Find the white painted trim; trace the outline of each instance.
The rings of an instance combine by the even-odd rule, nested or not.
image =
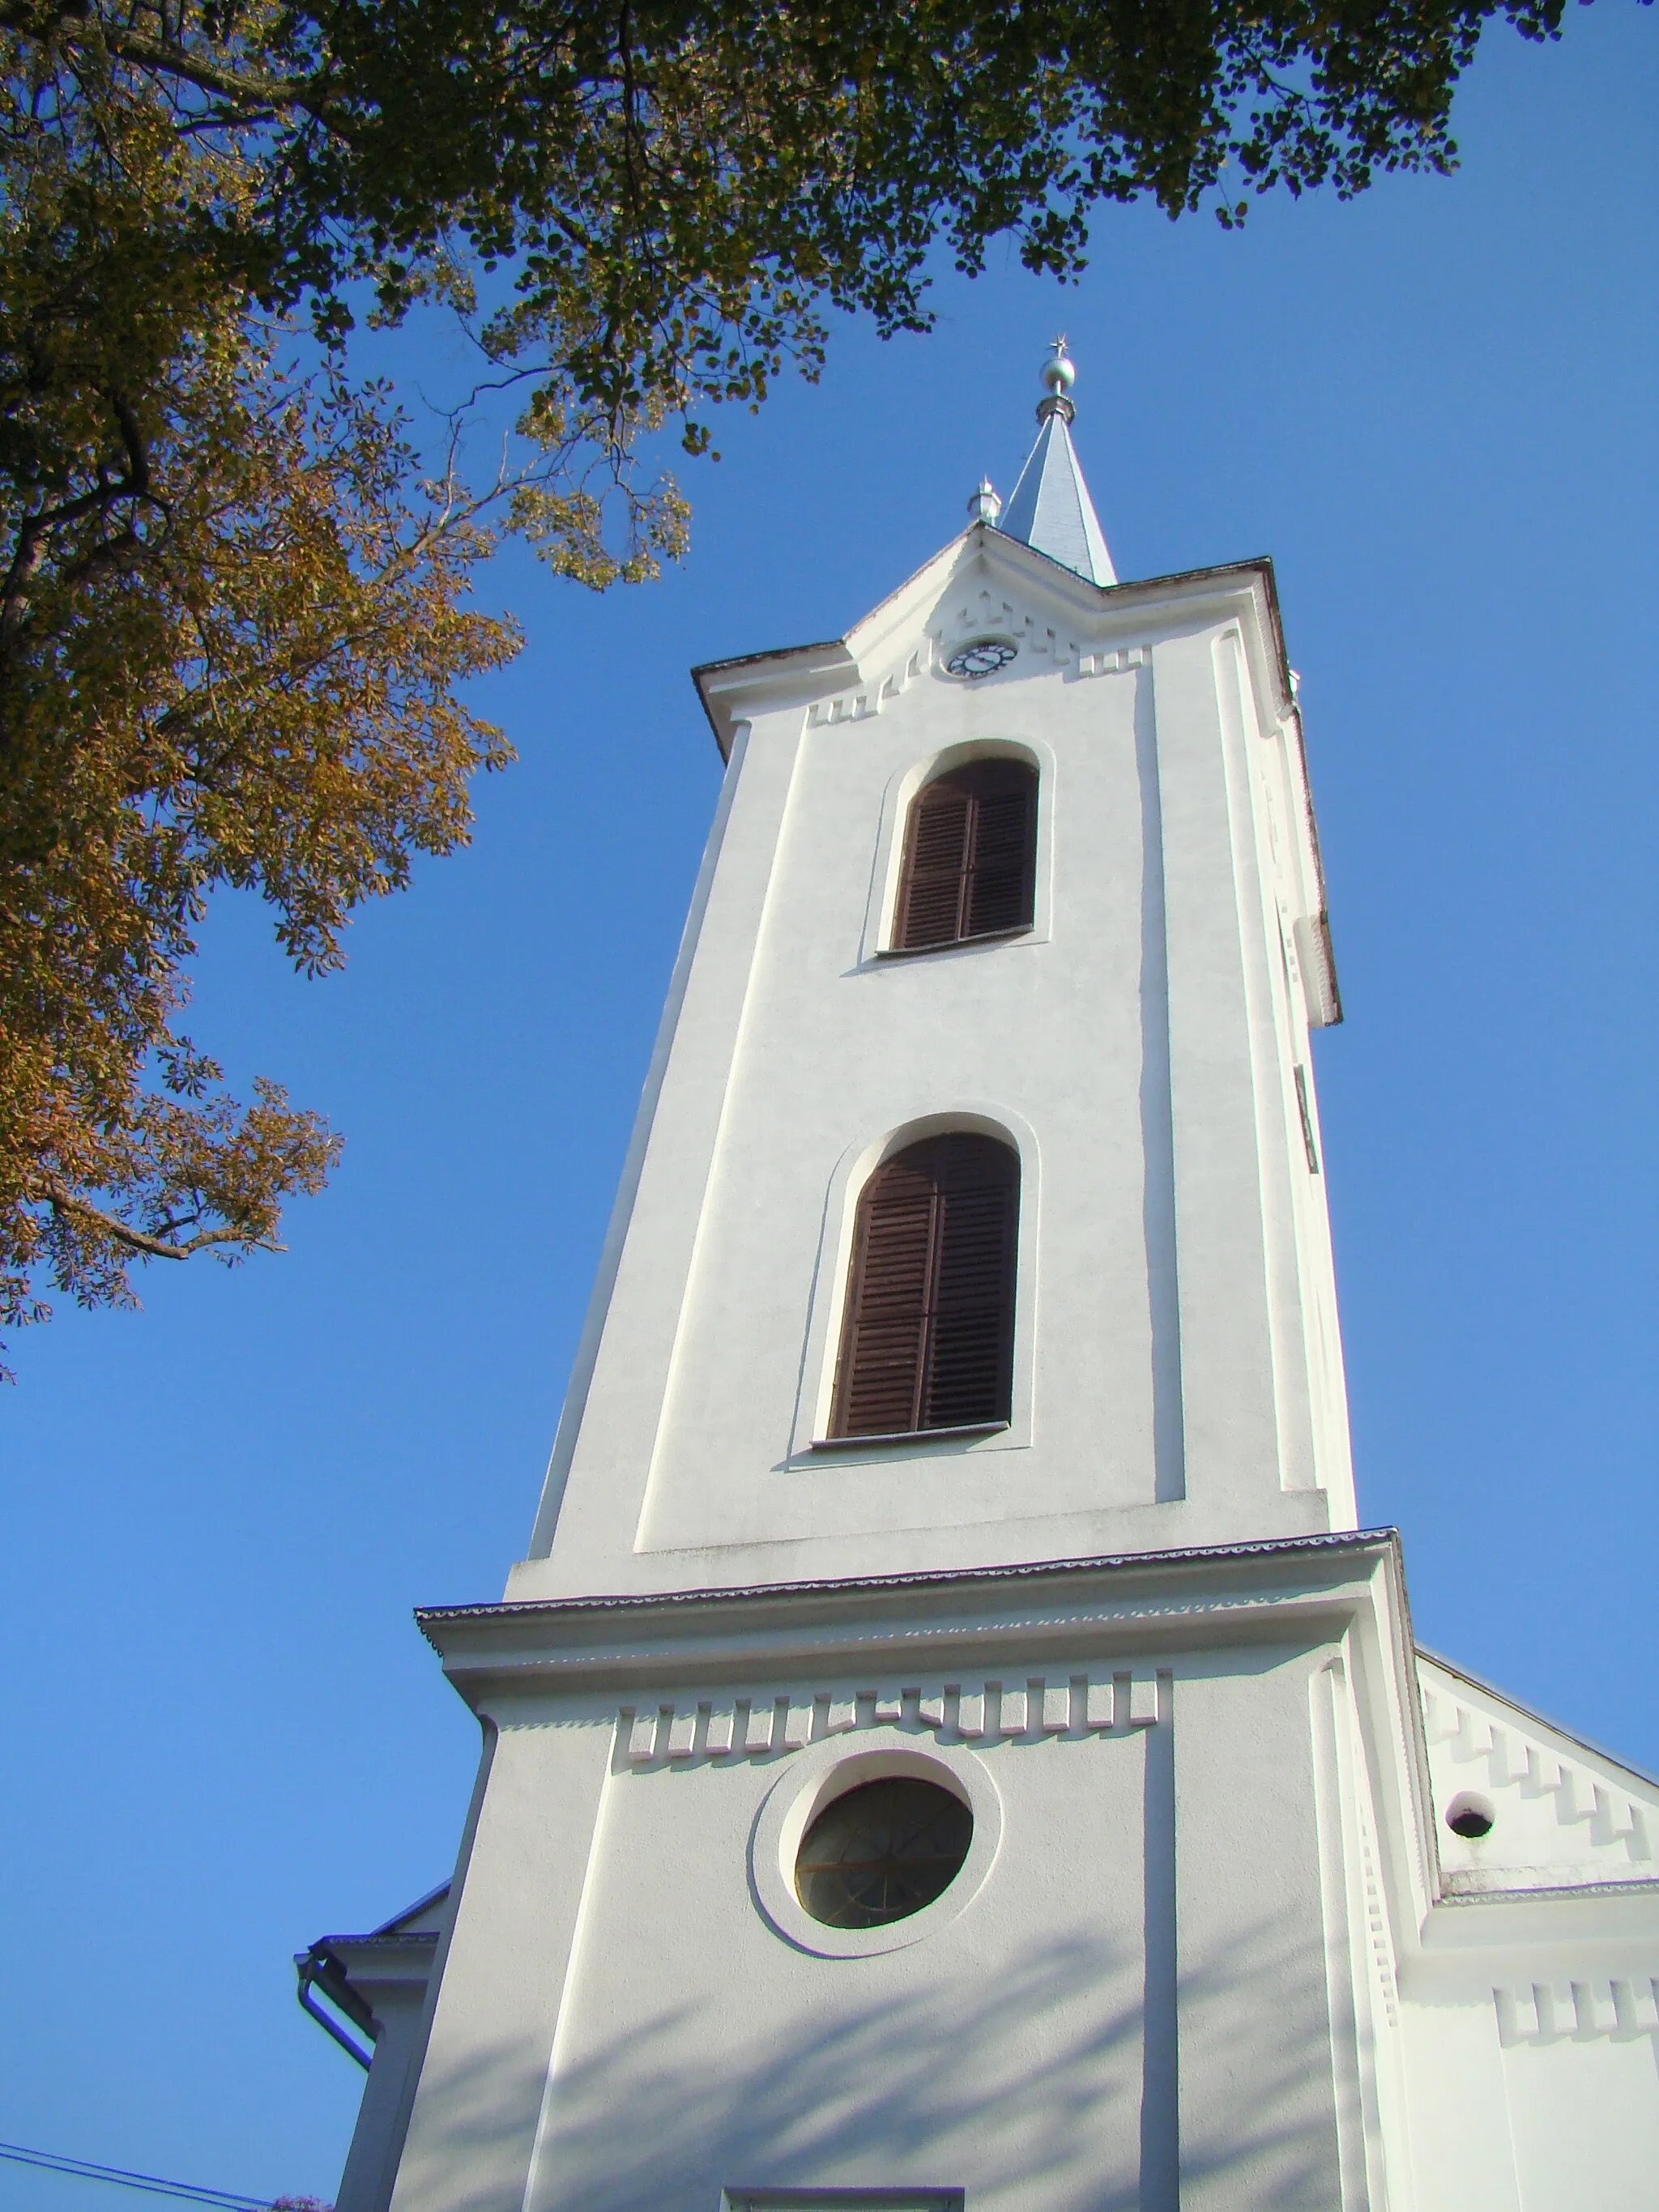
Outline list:
[[[912,802],[923,786],[973,759],[1010,758],[1027,761],[1037,770],[1038,787],[1033,921],[1030,929],[1005,937],[935,948],[928,957],[988,948],[992,945],[1027,945],[1048,942],[1052,935],[1053,835],[1057,764],[1053,749],[1042,740],[1012,735],[966,741],[920,757],[893,775],[883,794],[859,964],[874,966],[891,950],[906,829]]]
[[[763,1801],[751,1832],[750,1869],[752,1900],[775,1932],[797,1948],[825,1958],[851,1959],[873,1956],[909,1947],[950,1925],[971,1905],[991,1873],[1000,1846],[1003,1820],[1001,1800],[987,1765],[973,1753],[961,1747],[917,1749],[915,1738],[896,1728],[881,1727],[811,1747],[793,1759]],[[899,1776],[925,1779],[949,1790],[970,1808],[974,1824],[969,1850],[959,1873],[937,1899],[906,1918],[874,1929],[836,1929],[825,1926],[807,1914],[796,1893],[793,1869],[799,1845],[812,1820],[831,1800],[866,1782]]]
[[[954,1437],[869,1445],[870,1459],[932,1457],[956,1452],[1028,1448],[1032,1440],[1040,1195],[1040,1155],[1036,1133],[1024,1117],[1002,1105],[969,1100],[893,1125],[883,1136],[848,1146],[837,1162],[826,1192],[819,1247],[812,1274],[805,1346],[790,1443],[789,1463],[829,1470],[860,1460],[859,1447],[851,1440],[839,1443],[834,1455],[812,1452],[815,1442],[828,1433],[858,1201],[867,1179],[882,1163],[915,1141],[952,1131],[980,1133],[1012,1143],[1019,1158],[1021,1182],[1017,1250],[1013,1373],[1008,1426],[974,1440]]]

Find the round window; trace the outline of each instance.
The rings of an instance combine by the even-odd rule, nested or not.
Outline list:
[[[975,641],[957,650],[945,660],[947,673],[958,678],[975,678],[988,675],[1007,665],[1016,657],[1017,647],[1007,640],[992,638]]]
[[[945,1788],[908,1776],[893,1776],[866,1783],[835,1799],[813,1820],[799,1850],[795,1872],[797,1895],[809,1916],[825,1926],[846,1929],[873,1928],[907,1917],[934,1901],[963,1866],[973,1836],[973,1815],[968,1805]]]

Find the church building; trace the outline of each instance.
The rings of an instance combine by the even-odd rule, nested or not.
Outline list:
[[[1341,1018],[1297,696],[1266,558],[1120,581],[1073,450],[1073,369],[1060,343],[1044,368],[1038,440],[1007,507],[981,483],[963,531],[844,636],[703,665],[694,678],[726,769],[532,1539],[500,1602],[424,1611],[420,1624],[483,1729],[483,1760],[452,1883],[372,1934],[325,1937],[300,1958],[301,1999],[370,2067],[338,2212],[1571,2212],[1659,2205],[1659,1786],[1414,1644],[1398,1535],[1358,1524],[1310,1034]]]

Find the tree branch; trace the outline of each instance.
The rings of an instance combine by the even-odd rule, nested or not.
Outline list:
[[[183,1242],[173,1242],[142,1232],[112,1215],[53,1184],[43,1193],[54,1212],[85,1222],[131,1251],[147,1257],[183,1260],[204,1249],[237,1243],[277,1253],[287,1249],[269,1237],[251,1237],[247,1231],[228,1227],[201,1231]]]
[[[98,34],[107,51],[119,58],[173,77],[239,106],[268,112],[296,109],[336,128],[338,120],[311,81],[249,74],[217,64],[167,39],[156,39],[137,30],[105,21],[98,25]],[[27,36],[40,37],[26,9],[12,7],[0,9],[0,24]]]
[[[126,454],[126,472],[112,480],[100,471],[99,485],[53,507],[38,509],[21,519],[15,550],[0,589],[0,644],[9,645],[21,628],[31,584],[43,561],[52,533],[94,514],[106,514],[125,501],[143,501],[152,498],[149,453],[132,409],[118,394],[106,392]],[[138,542],[131,518],[125,530],[89,550],[66,574],[69,580],[82,580]]]

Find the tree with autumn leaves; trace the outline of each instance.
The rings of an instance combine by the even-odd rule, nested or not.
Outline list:
[[[87,1303],[131,1301],[134,1261],[271,1247],[286,1198],[321,1187],[340,1139],[266,1079],[240,1105],[182,1023],[196,930],[216,885],[250,887],[270,902],[283,951],[309,974],[337,966],[349,912],[467,837],[469,779],[510,758],[503,736],[462,703],[465,681],[512,656],[517,632],[471,599],[477,572],[504,532],[525,536],[556,573],[596,589],[648,578],[686,542],[685,500],[648,462],[667,430],[697,455],[719,404],[758,405],[787,362],[816,374],[832,307],[871,315],[882,332],[926,329],[927,261],[942,246],[970,274],[1004,236],[1032,270],[1075,276],[1099,204],[1150,197],[1173,216],[1206,205],[1234,224],[1259,192],[1362,190],[1379,169],[1449,167],[1451,93],[1494,14],[1534,39],[1556,33],[1564,0],[714,0],[665,5],[556,0],[0,0],[0,1319],[38,1319],[52,1286]],[[388,391],[353,374],[353,319],[396,320],[423,301],[462,318],[476,342],[482,384],[518,393],[516,442],[483,481],[464,468],[464,414],[418,446]]]

